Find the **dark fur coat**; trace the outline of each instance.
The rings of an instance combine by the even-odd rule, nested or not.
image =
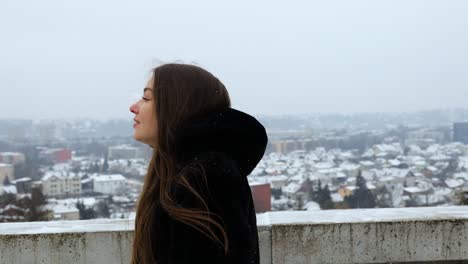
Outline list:
[[[259,246],[255,210],[247,177],[263,157],[267,143],[267,136],[264,127],[253,117],[240,111],[231,108],[221,111],[212,112],[201,117],[192,119],[176,132],[176,151],[178,169],[189,166],[193,172],[190,182],[205,200],[211,212],[219,216],[228,238],[228,255],[224,254],[223,248],[192,227],[172,219],[161,207],[157,208],[154,238],[158,263],[164,264],[201,263],[225,263],[240,264],[244,263],[255,264],[259,263]],[[200,208],[194,196],[186,190],[181,188],[173,190],[173,196],[176,202],[186,208]],[[206,185],[200,176],[200,171],[204,171],[207,180]]]

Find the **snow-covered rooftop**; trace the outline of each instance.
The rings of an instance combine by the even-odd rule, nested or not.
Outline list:
[[[17,179],[13,181],[12,182],[12,183],[16,183],[20,182],[31,181],[32,179],[28,177],[24,177],[22,178]]]
[[[418,187],[406,187],[405,186],[404,191],[411,193],[418,193],[426,191]]]
[[[282,188],[283,192],[290,193],[296,193],[301,187],[301,185],[293,182],[291,183],[286,186]]]
[[[78,208],[74,205],[54,204],[56,205],[49,205],[48,207],[50,211],[51,209],[54,213],[58,214],[67,213],[79,212]]]
[[[126,179],[123,175],[119,174],[111,174],[107,175],[101,175],[94,177],[94,181],[102,182],[109,181],[125,181]]]
[[[446,178],[445,183],[447,186],[447,187],[451,188],[455,188],[463,186],[465,182],[463,179],[447,179]]]
[[[310,211],[315,210],[321,210],[320,206],[317,202],[311,201],[309,202],[303,206],[303,209]]]
[[[80,178],[80,174],[75,173],[65,170],[61,170],[59,171],[49,171],[45,172],[45,173],[41,180],[44,181],[46,181],[54,177],[58,178],[59,179],[65,179]]]
[[[4,189],[3,190],[3,193],[17,194],[17,190],[16,186],[12,185],[9,185],[5,186],[0,186],[0,188]]]

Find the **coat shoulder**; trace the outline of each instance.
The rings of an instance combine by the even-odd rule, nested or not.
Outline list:
[[[206,175],[208,182],[215,182],[228,183],[239,182],[241,175],[238,166],[235,160],[231,158],[223,152],[209,151],[211,152],[205,152],[194,155],[192,159],[185,165],[191,172],[196,172],[194,176],[202,173]]]

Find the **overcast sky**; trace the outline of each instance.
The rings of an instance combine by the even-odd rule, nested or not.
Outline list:
[[[228,88],[234,107],[253,114],[286,114],[328,112],[341,112],[412,111],[437,108],[468,107],[468,1],[395,0],[383,1],[368,0],[356,1],[229,1],[157,1],[83,0],[79,1],[45,0],[37,1],[1,0],[0,8],[0,118],[69,118],[84,117],[103,118],[114,117],[132,118],[127,106],[140,95],[151,67],[156,66],[158,61],[171,61],[195,62],[220,78]]]

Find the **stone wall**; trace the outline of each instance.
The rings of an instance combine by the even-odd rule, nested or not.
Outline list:
[[[261,264],[306,263],[427,263],[431,261],[456,261],[462,264],[461,260],[468,260],[468,205],[458,207],[440,207],[381,209],[271,212],[257,215],[260,242]],[[0,223],[0,263],[19,263],[23,264],[36,263],[75,263],[88,264],[95,263],[104,264],[129,263],[133,236],[133,220],[117,220],[102,219],[96,220],[17,223]]]

